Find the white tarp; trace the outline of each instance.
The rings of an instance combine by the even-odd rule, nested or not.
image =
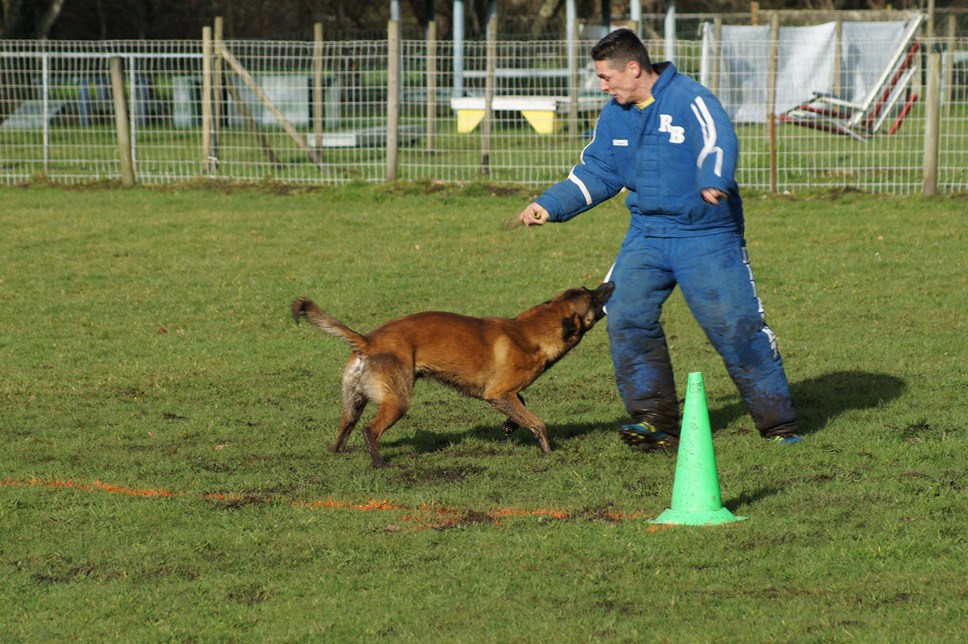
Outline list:
[[[735,123],[763,123],[767,121],[767,94],[771,39],[770,26],[722,26],[717,95]],[[813,98],[815,92],[832,93],[834,89],[836,22],[800,27],[780,27],[778,37],[775,112],[781,114]],[[843,22],[841,36],[840,85],[839,97],[857,103],[865,102],[877,85],[901,48],[906,46],[909,21],[887,22]],[[714,30],[712,24],[706,23],[703,27],[701,82],[708,87],[712,86]]]

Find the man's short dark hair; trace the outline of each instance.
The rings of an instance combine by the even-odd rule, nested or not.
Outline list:
[[[622,28],[611,32],[594,45],[591,51],[591,56],[594,61],[608,61],[613,67],[621,68],[631,61],[637,61],[642,68],[647,70],[652,68],[647,48],[634,32],[626,28]]]

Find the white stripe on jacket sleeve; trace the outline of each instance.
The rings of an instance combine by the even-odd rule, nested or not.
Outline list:
[[[723,152],[722,148],[717,145],[717,132],[715,123],[702,97],[697,97],[691,107],[699,123],[703,133],[704,146],[697,160],[697,167],[702,167],[707,157],[711,154],[716,154],[716,161],[714,167],[715,176],[722,177]]]

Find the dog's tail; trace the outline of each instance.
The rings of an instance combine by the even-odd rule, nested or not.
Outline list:
[[[369,343],[366,337],[354,331],[341,322],[328,314],[312,301],[306,298],[299,298],[292,303],[292,315],[295,322],[299,324],[301,317],[305,317],[308,321],[321,330],[331,335],[341,338],[357,351],[365,354]]]

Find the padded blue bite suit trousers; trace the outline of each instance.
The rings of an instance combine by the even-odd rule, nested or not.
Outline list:
[[[743,236],[737,232],[718,232],[706,235],[670,238],[651,237],[633,226],[624,240],[610,277],[616,288],[607,306],[607,326],[618,389],[633,422],[648,422],[661,431],[679,435],[679,407],[667,342],[660,320],[661,308],[677,284],[689,309],[722,359],[761,435],[765,437],[796,431],[795,413],[785,372],[773,332],[766,323],[756,290]]]

